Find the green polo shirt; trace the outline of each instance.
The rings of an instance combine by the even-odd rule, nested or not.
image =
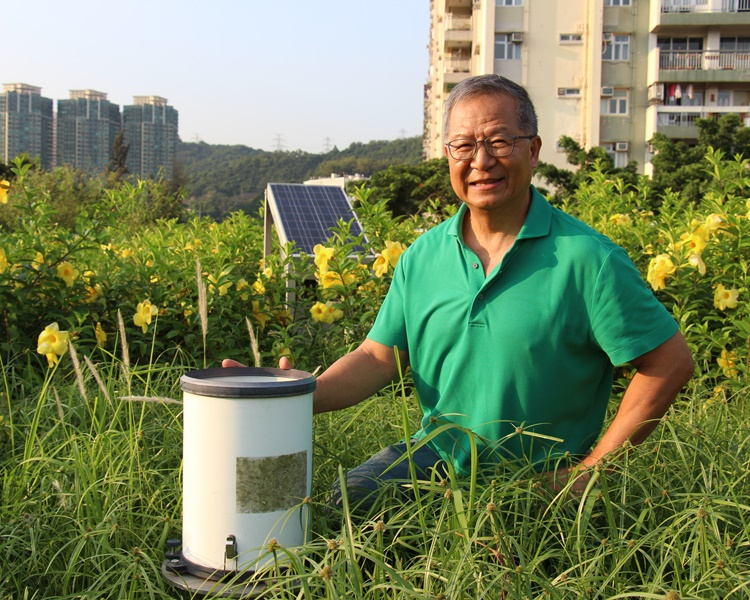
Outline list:
[[[467,210],[464,204],[456,215],[420,236],[399,259],[393,281],[368,338],[387,346],[407,350],[423,417],[419,437],[428,437],[430,446],[461,472],[470,467],[471,438],[475,439],[483,466],[504,459],[530,460],[541,470],[546,462],[568,452],[575,457],[586,453],[600,434],[611,392],[614,365],[625,363],[659,346],[679,330],[676,322],[654,296],[624,250],[588,226],[551,205],[533,188],[528,216],[511,249],[486,278],[478,256],[464,243],[460,225]]]

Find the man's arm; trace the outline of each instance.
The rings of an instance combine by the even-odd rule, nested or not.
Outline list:
[[[659,421],[675,400],[677,395],[693,374],[694,362],[689,349],[680,332],[656,348],[631,361],[636,371],[624,394],[614,419],[590,454],[584,458],[578,466],[564,472],[557,472],[553,487],[561,490],[569,475],[580,467],[592,467],[606,456],[621,449],[627,440],[634,445],[642,443],[657,426]],[[578,477],[573,487],[574,491],[583,491],[588,480],[588,476]]]
[[[316,387],[313,397],[313,412],[317,413],[343,409],[363,401],[397,378],[399,374],[399,365],[396,360],[394,349],[366,338],[358,348],[339,359],[317,378]],[[399,361],[402,374],[408,364],[408,352],[399,351]],[[226,368],[245,366],[234,359],[224,359],[221,365]],[[292,369],[291,361],[286,357],[281,357],[279,363],[280,369]]]
[[[581,463],[586,466],[592,466],[605,456],[621,448],[628,439],[634,446],[643,442],[658,425],[658,421],[667,411],[682,388],[692,376],[694,369],[694,363],[690,350],[680,332],[656,348],[631,361],[636,371],[624,394],[616,415],[599,442]]]
[[[399,366],[396,360],[394,349],[369,339],[365,340],[358,348],[339,359],[318,377],[316,390],[313,397],[313,409],[315,413],[342,409],[356,404],[370,397],[399,376]],[[402,372],[407,368],[409,355],[404,351],[399,351],[399,359]]]

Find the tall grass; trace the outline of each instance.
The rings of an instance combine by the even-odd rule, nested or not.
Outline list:
[[[340,511],[326,505],[329,484],[380,447],[403,438],[416,423],[415,401],[405,389],[396,386],[381,396],[348,410],[316,417],[311,540],[301,548],[272,548],[285,568],[275,570],[273,561],[260,576],[271,583],[261,595],[268,598],[749,598],[750,593],[750,421],[745,397],[698,389],[681,398],[648,441],[626,457],[596,472],[584,494],[554,493],[528,468],[477,473],[472,477],[405,481],[402,486],[420,490],[408,496],[386,487],[372,510],[364,514],[346,502]],[[7,370],[3,380],[13,418],[1,423],[0,598],[168,598],[177,594],[161,577],[160,568],[167,539],[181,536],[181,406],[163,399],[179,399],[178,378],[191,364],[128,366],[104,352],[80,362],[78,374],[51,369],[43,385],[31,389]]]

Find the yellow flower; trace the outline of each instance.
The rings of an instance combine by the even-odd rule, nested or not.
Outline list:
[[[0,246],[0,274],[1,274],[9,267],[9,263],[4,249]]]
[[[240,291],[244,289],[249,286],[249,285],[246,279],[242,278],[236,282],[236,291]]]
[[[327,317],[327,309],[326,305],[318,301],[311,307],[310,311],[312,319],[319,322],[325,322]]]
[[[265,287],[262,281],[258,280],[256,280],[252,286],[253,290],[256,294],[261,295],[265,294]]]
[[[107,335],[104,331],[102,327],[100,322],[97,322],[95,329],[95,336],[98,344],[102,346],[106,344],[107,340]]]
[[[705,228],[701,229],[697,229],[691,233],[685,233],[680,236],[681,241],[676,244],[676,248],[686,248],[690,254],[696,254],[700,255],[707,245],[707,234]]]
[[[261,329],[264,329],[266,324],[271,318],[267,313],[261,310],[259,301],[252,301],[252,311],[251,316],[258,322]]]
[[[96,301],[100,295],[102,290],[100,284],[95,284],[95,286],[89,286],[85,300],[88,303],[92,303]]]
[[[11,187],[9,182],[6,180],[0,180],[0,204],[7,204],[8,200],[7,195],[8,191]]]
[[[706,217],[705,222],[706,229],[711,233],[717,232],[716,231],[723,226],[723,216],[713,213]]]
[[[611,216],[609,220],[617,225],[627,225],[631,223],[632,219],[630,215],[618,213]]]
[[[32,262],[31,265],[34,270],[39,270],[39,269],[44,263],[45,262],[43,254],[41,252],[37,252],[35,256],[35,258]]]
[[[378,254],[373,264],[373,271],[377,277],[382,277],[388,272],[389,262],[386,257],[381,254]]]
[[[688,263],[692,266],[696,267],[701,275],[705,275],[706,271],[706,267],[704,262],[702,259],[700,254],[690,254],[688,257]]]
[[[721,356],[717,359],[717,363],[722,369],[726,377],[732,378],[736,378],[738,373],[734,367],[736,366],[738,357],[735,351],[727,351],[725,347],[721,352]]]
[[[126,248],[121,251],[121,257],[123,258],[127,258],[131,256],[132,254],[132,250],[127,248]]]
[[[317,271],[316,275],[318,278],[320,285],[325,289],[332,287],[336,285],[340,285],[343,283],[339,274],[334,271],[329,271],[327,270],[324,272]]]
[[[228,291],[232,284],[232,282],[229,282],[219,285],[218,281],[228,274],[226,271],[222,271],[218,277],[211,275],[208,276],[209,286],[210,289],[218,288],[220,296],[226,295]]]
[[[37,352],[46,356],[50,368],[58,362],[58,357],[63,355],[67,350],[69,335],[68,331],[60,331],[58,324],[55,322],[45,328],[38,337],[38,343]]]
[[[330,301],[324,304],[321,302],[316,302],[310,310],[313,320],[330,324],[337,320],[341,319],[343,316],[343,311],[334,305]]]
[[[271,267],[265,267],[262,272],[265,277],[269,279],[273,279],[273,271]]]
[[[63,279],[68,287],[72,287],[74,281],[77,277],[79,273],[70,263],[66,261],[61,263],[57,265],[57,277]]]
[[[405,250],[404,245],[400,242],[385,241],[386,247],[380,254],[387,259],[391,267],[395,268],[399,259],[401,255]]]
[[[152,259],[148,259],[145,263],[146,268],[147,267],[151,267],[154,265],[154,261]]]
[[[158,308],[154,305],[152,305],[149,299],[147,299],[137,305],[137,309],[133,319],[135,325],[142,328],[143,333],[147,333],[148,327],[152,323],[152,318],[158,314]]]
[[[739,290],[733,288],[729,289],[722,284],[718,284],[715,291],[714,302],[714,306],[720,310],[724,310],[728,308],[736,308],[738,301]]]
[[[313,251],[315,255],[314,262],[321,274],[325,274],[328,270],[328,262],[333,258],[334,250],[333,248],[327,248],[320,244],[314,245]]]
[[[666,289],[666,278],[676,271],[676,267],[667,254],[661,254],[651,259],[648,269],[647,280],[654,290]]]

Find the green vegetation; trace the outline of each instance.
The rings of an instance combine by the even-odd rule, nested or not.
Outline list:
[[[594,147],[586,151],[569,136],[561,136],[560,142],[569,164],[578,168],[574,171],[557,167],[551,164],[541,163],[535,174],[555,189],[552,200],[559,203],[573,201],[580,186],[587,181],[593,171],[597,170],[644,190],[649,190],[649,207],[657,207],[661,198],[671,192],[679,193],[688,200],[697,204],[712,189],[715,173],[707,169],[703,159],[708,152],[719,151],[728,157],[741,156],[750,156],[750,128],[746,127],[737,114],[726,114],[717,119],[696,119],[696,125],[700,131],[695,146],[689,146],[682,141],[675,142],[661,133],[656,133],[651,141],[655,154],[652,159],[653,177],[649,178],[637,175],[637,163],[632,161],[625,167],[616,169],[611,158],[602,147]]]
[[[219,223],[206,218],[155,220],[149,209],[148,182],[117,184],[63,225],[48,182],[17,163],[9,195],[0,195],[0,532],[0,599],[65,598],[168,598],[176,595],[159,574],[167,539],[181,536],[181,460],[182,426],[179,377],[189,369],[214,366],[224,357],[271,366],[287,354],[297,367],[313,373],[357,345],[371,325],[401,249],[453,208],[423,204],[415,216],[393,217],[383,188],[357,190],[357,209],[369,241],[350,237],[345,223],[315,255],[296,263],[288,280],[276,245],[273,256],[263,260],[261,223],[238,211]],[[709,175],[699,203],[674,190],[657,197],[641,180],[632,186],[595,163],[564,207],[624,246],[656,293],[679,322],[698,363],[697,375],[647,442],[596,471],[582,496],[552,492],[529,467],[496,469],[475,477],[405,482],[420,494],[404,501],[387,488],[368,515],[347,504],[339,511],[325,507],[329,484],[379,448],[409,436],[419,418],[408,378],[357,407],[315,417],[310,541],[299,549],[268,547],[285,568],[277,570],[272,561],[260,576],[271,582],[262,598],[454,599],[459,598],[746,598],[750,597],[750,406],[748,402],[750,319],[750,218],[748,161],[711,150],[700,162]],[[356,243],[378,255],[371,264],[351,251]],[[631,371],[621,367],[611,410]],[[297,293],[286,303],[289,282]],[[255,353],[248,323],[258,340]]]
[[[369,176],[392,165],[401,164],[417,165],[422,159],[421,138],[414,137],[390,141],[372,141],[366,144],[354,143],[344,150],[335,149],[323,154],[315,154],[299,151],[286,151],[268,152],[241,146],[218,146],[201,143],[179,143],[177,162],[188,176],[188,206],[198,214],[219,218],[240,208],[249,214],[256,214],[262,200],[266,184],[270,182],[296,183],[317,177],[329,177],[332,173]]]

